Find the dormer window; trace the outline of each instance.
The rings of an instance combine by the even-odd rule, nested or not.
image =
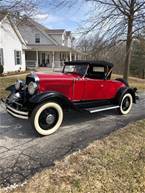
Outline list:
[[[40,43],[40,34],[35,34],[35,43]]]

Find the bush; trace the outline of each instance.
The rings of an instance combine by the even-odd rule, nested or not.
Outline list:
[[[3,65],[0,65],[0,74],[2,74],[4,70]]]

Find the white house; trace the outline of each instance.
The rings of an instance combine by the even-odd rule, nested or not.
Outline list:
[[[53,68],[57,67],[61,67],[65,61],[80,59],[84,56],[81,53],[73,48],[73,42],[74,38],[72,36],[71,32],[64,29],[49,29],[40,24],[33,20],[27,17],[23,18],[23,20],[15,20],[10,18],[9,15],[0,14],[0,64],[4,64],[4,72],[8,72],[20,70],[24,70],[27,68],[38,67],[40,66]]]
[[[26,68],[25,57],[25,53],[24,48],[26,48],[26,45],[17,29],[13,24],[7,15],[1,14],[0,15],[0,64],[4,66],[4,72],[15,71],[22,70],[23,72]]]

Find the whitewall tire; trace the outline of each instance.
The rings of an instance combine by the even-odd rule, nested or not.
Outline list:
[[[32,125],[39,134],[44,136],[49,135],[57,131],[59,127],[60,127],[63,120],[63,112],[62,107],[58,104],[54,102],[47,102],[45,103],[44,103],[35,108],[32,114],[31,119]]]
[[[120,106],[119,111],[122,115],[125,115],[129,113],[132,107],[133,103],[133,99],[131,94],[129,93],[128,93],[124,94],[124,96],[122,98]]]

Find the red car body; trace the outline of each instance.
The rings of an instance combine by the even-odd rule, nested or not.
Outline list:
[[[93,79],[85,77],[81,77],[80,75],[72,74],[68,74],[60,73],[52,74],[36,73],[40,81],[40,83],[38,89],[40,93],[43,93],[47,91],[56,91],[61,93],[69,99],[69,100],[74,101],[82,101],[106,99],[110,99],[114,97],[119,89],[126,86],[125,84],[119,81],[115,80],[105,80]]]

